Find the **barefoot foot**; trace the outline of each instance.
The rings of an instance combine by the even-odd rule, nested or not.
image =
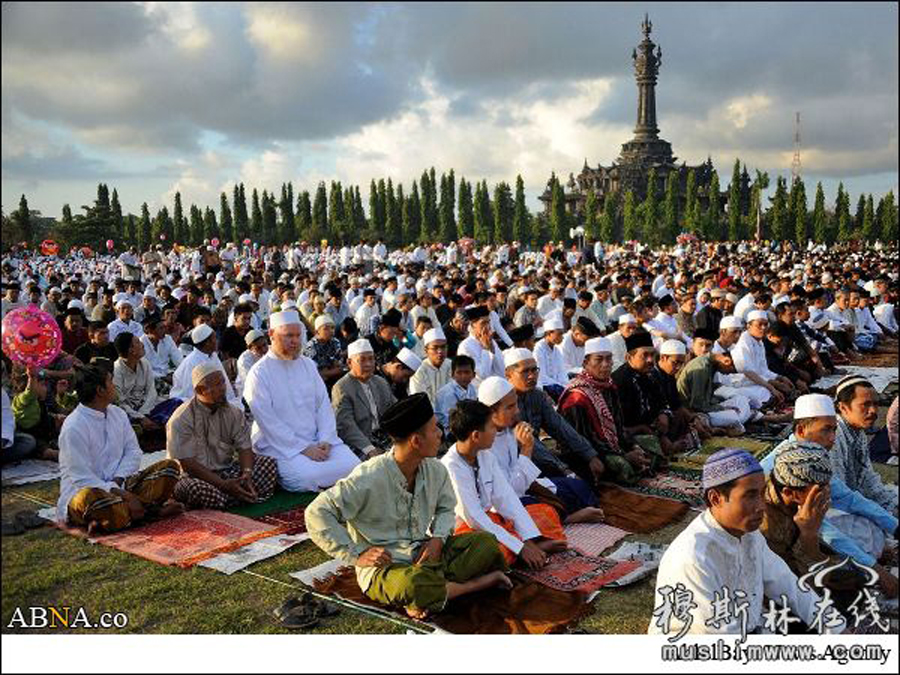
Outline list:
[[[565,524],[588,523],[602,523],[605,519],[605,515],[602,509],[594,507],[586,507],[573,513],[566,517]]]

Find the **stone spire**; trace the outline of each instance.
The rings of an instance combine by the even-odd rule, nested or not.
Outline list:
[[[632,55],[639,96],[638,100],[637,121],[635,129],[635,139],[657,139],[659,131],[656,118],[655,87],[661,62],[661,49],[652,42],[650,36],[653,26],[646,14],[641,26],[644,38]]]

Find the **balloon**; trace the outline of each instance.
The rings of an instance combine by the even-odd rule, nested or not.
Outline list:
[[[110,239],[106,241],[106,246],[108,250],[112,250],[114,247],[114,240]]]
[[[2,321],[2,348],[9,358],[24,365],[40,368],[53,362],[61,352],[62,344],[62,335],[59,326],[51,315],[32,305],[11,310]]]
[[[59,251],[59,246],[54,240],[48,239],[41,242],[41,251],[42,255],[48,256],[57,255]]]
[[[160,239],[160,240],[164,241],[166,240],[166,236],[165,233],[161,233],[159,237]]]
[[[243,240],[243,244],[245,245],[249,245],[251,244],[251,240],[248,238],[247,238]]]
[[[218,247],[220,242],[218,238],[213,238],[211,241],[211,245],[215,247]]]

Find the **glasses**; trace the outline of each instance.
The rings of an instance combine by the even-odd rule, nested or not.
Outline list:
[[[527,368],[521,369],[519,372],[520,374],[526,376],[539,373],[540,369],[538,366],[535,366]]]

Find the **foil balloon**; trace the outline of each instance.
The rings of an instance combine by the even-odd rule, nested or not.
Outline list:
[[[50,256],[57,255],[59,251],[59,245],[55,241],[51,239],[46,239],[41,244],[41,251],[42,255],[46,256]]]
[[[211,243],[212,246],[217,247],[218,247],[220,242],[218,238],[213,238],[210,243]]]
[[[106,246],[108,250],[112,250],[114,247],[114,240],[110,239],[106,241]]]
[[[33,367],[40,368],[53,362],[61,352],[62,344],[62,336],[60,328],[52,316],[32,305],[18,308],[9,312],[2,322],[2,349],[11,360]]]
[[[249,245],[251,244],[251,240],[248,238],[247,238],[243,240],[243,244],[245,245]]]

